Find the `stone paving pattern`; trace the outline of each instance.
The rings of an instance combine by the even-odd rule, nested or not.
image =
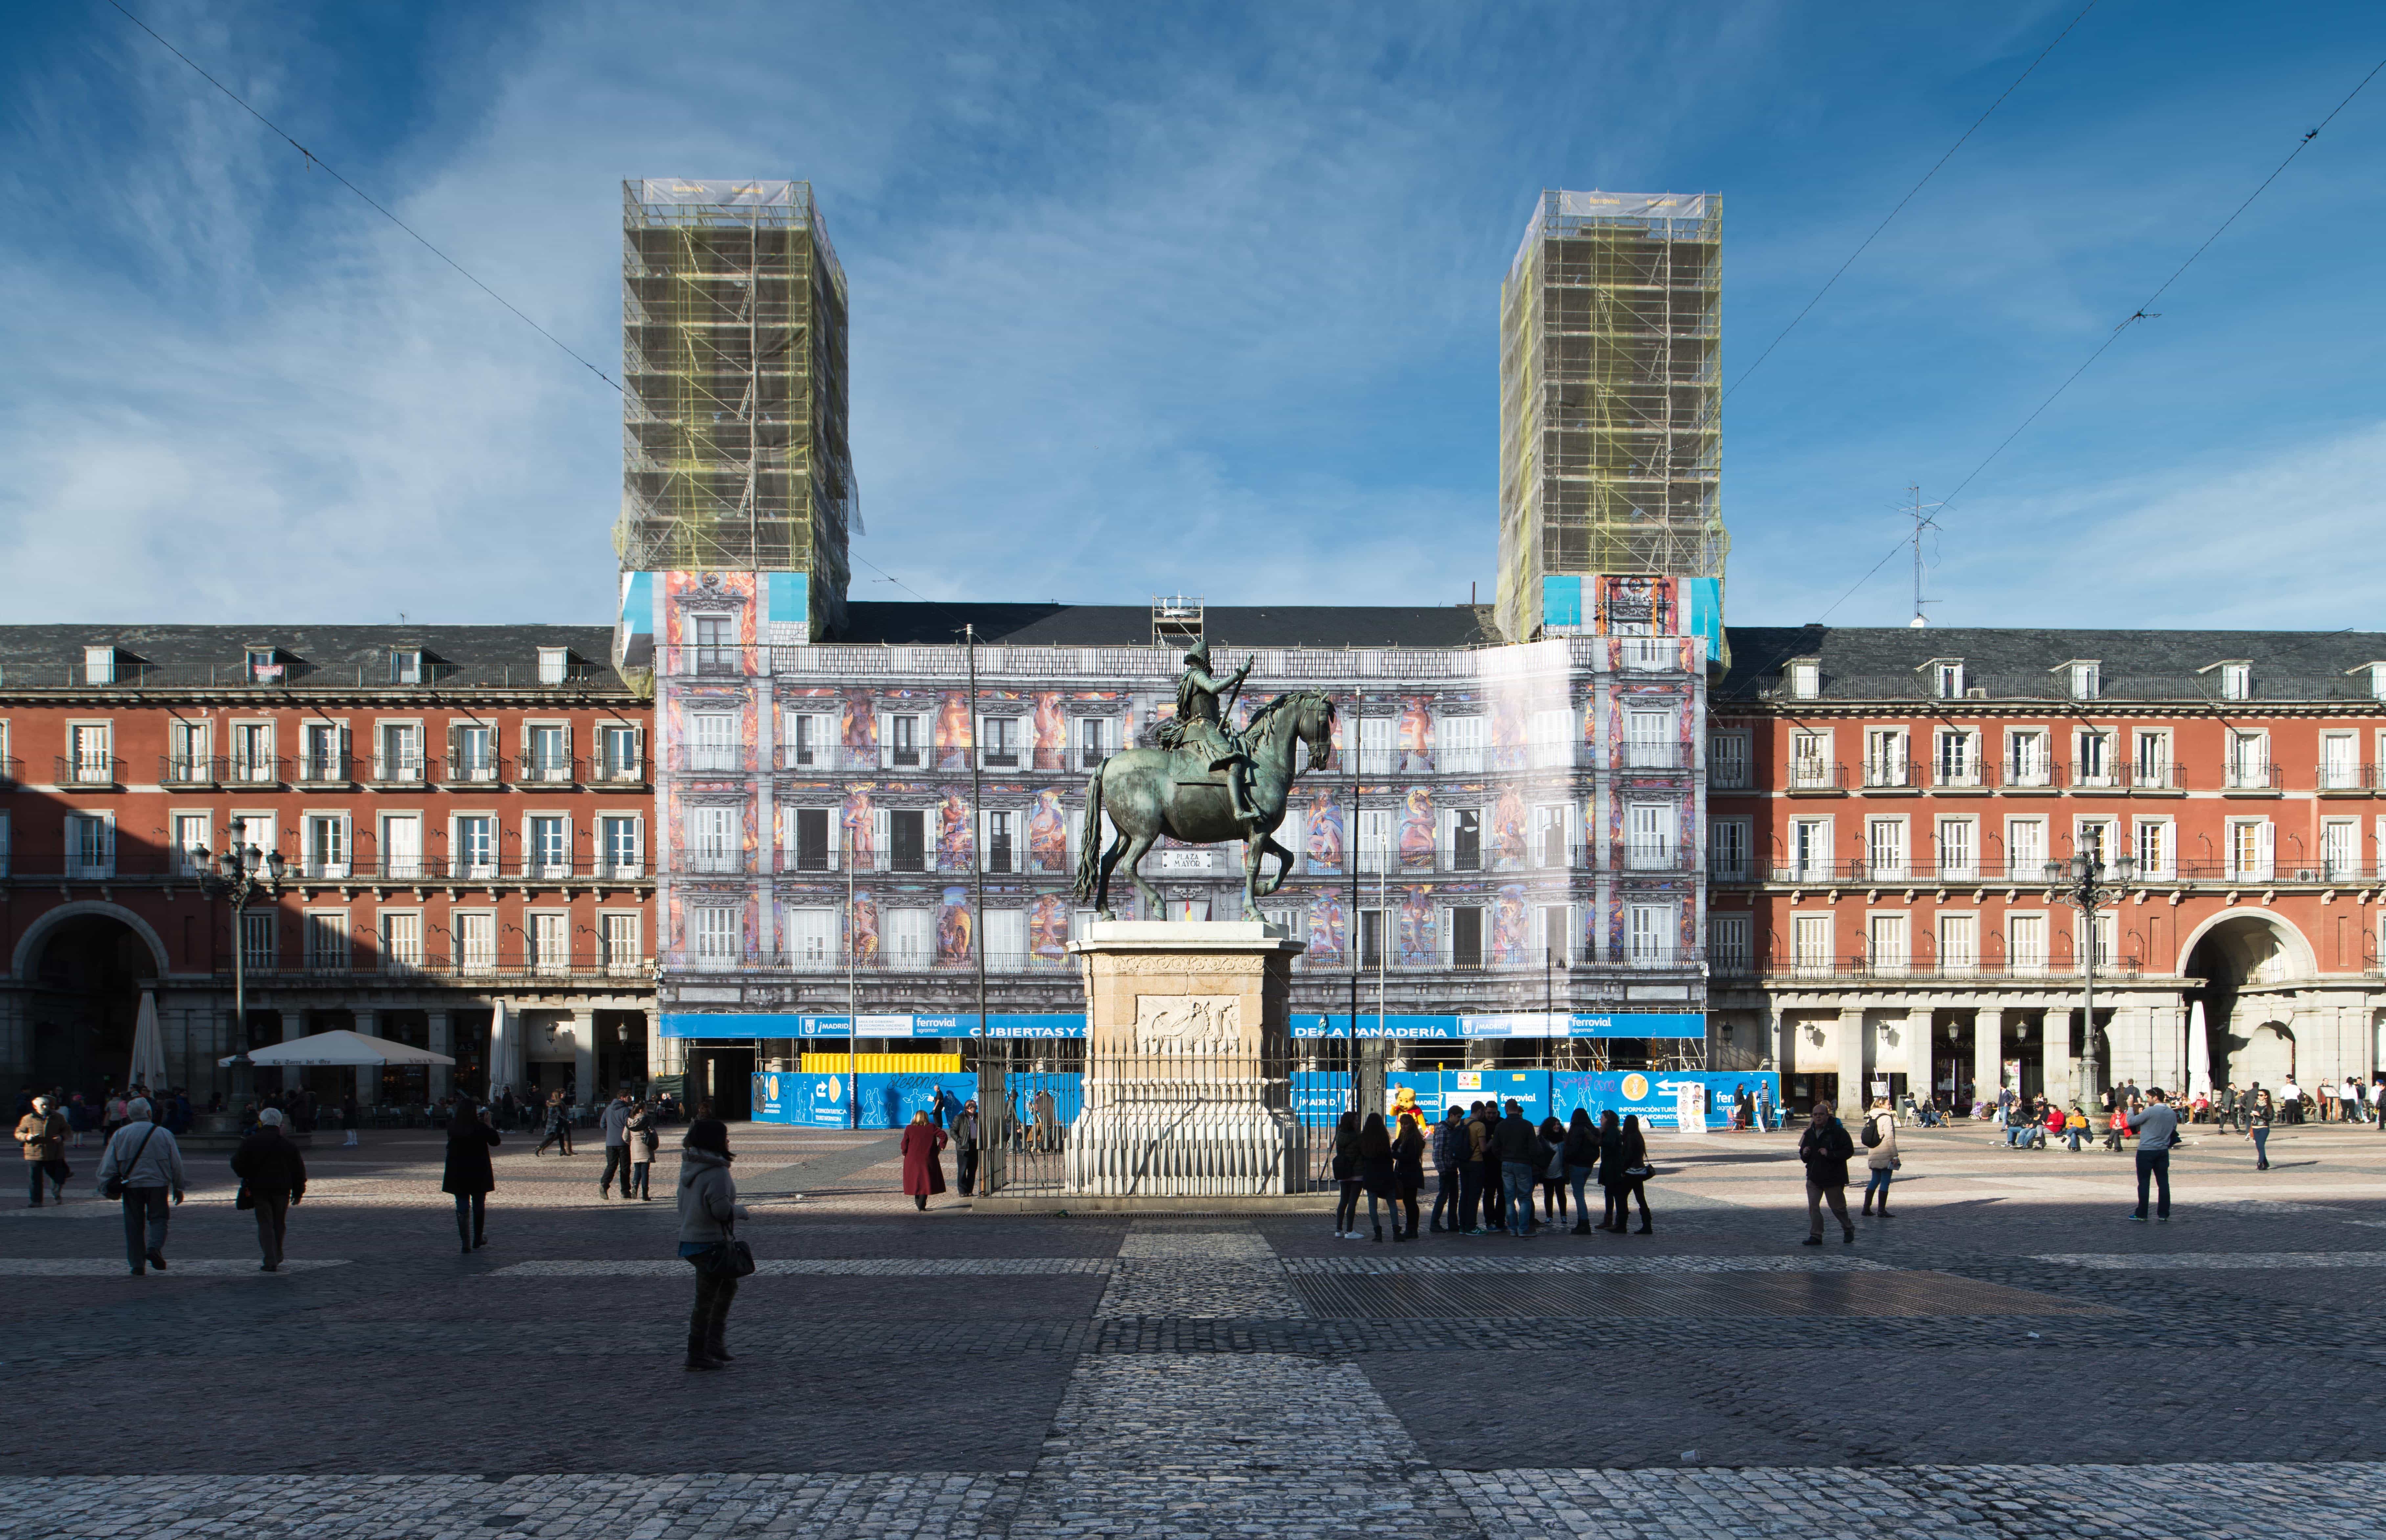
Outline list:
[[[674,1154],[666,1146],[652,1205],[599,1200],[594,1144],[568,1161],[509,1139],[499,1155],[489,1251],[459,1256],[431,1137],[396,1133],[308,1155],[315,1185],[291,1219],[291,1269],[261,1275],[221,1157],[195,1156],[192,1200],[174,1214],[167,1275],[124,1276],[114,1205],[0,1210],[0,1369],[59,1392],[57,1434],[14,1441],[0,1537],[111,1535],[1148,1535],[1953,1534],[2137,1534],[2376,1533],[2386,1504],[2386,1326],[2374,1306],[2386,1252],[2386,1138],[2353,1130],[2279,1130],[2263,1174],[2242,1140],[2201,1135],[2175,1159],[2175,1221],[2132,1225],[2129,1162],[2097,1152],[2005,1152],[1978,1128],[1906,1134],[1893,1218],[1865,1220],[1856,1245],[1804,1249],[1802,1177],[1786,1134],[1661,1140],[1654,1235],[1428,1236],[1415,1246],[1336,1241],[1327,1215],[978,1217],[954,1193],[913,1213],[885,1136],[741,1128],[735,1137],[761,1271],[740,1291],[727,1372],[692,1376],[677,1367],[690,1280],[672,1255]]]

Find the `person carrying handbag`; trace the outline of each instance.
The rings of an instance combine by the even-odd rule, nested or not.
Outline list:
[[[734,1225],[747,1211],[737,1203],[725,1123],[706,1116],[691,1122],[684,1137],[678,1193],[680,1225],[679,1256],[696,1269],[696,1296],[690,1322],[684,1368],[689,1370],[718,1370],[733,1360],[725,1346],[725,1320],[740,1278],[754,1270],[749,1249],[735,1237]]]
[[[37,1097],[17,1126],[15,1135],[21,1147],[23,1159],[29,1165],[31,1206],[43,1206],[44,1183],[50,1184],[57,1204],[64,1205],[64,1185],[73,1173],[63,1155],[69,1120],[55,1110],[49,1097]]]
[[[261,1255],[260,1271],[277,1271],[283,1258],[288,1209],[303,1201],[307,1174],[299,1150],[283,1132],[283,1114],[270,1107],[260,1114],[258,1130],[245,1138],[230,1161],[232,1171],[242,1180],[235,1206],[254,1210]]]

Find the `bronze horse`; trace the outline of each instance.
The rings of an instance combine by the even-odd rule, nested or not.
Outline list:
[[[1092,900],[1100,917],[1112,918],[1107,899],[1111,874],[1122,857],[1150,917],[1159,917],[1162,899],[1138,871],[1139,862],[1162,835],[1196,845],[1246,839],[1244,918],[1262,919],[1257,899],[1278,890],[1292,863],[1292,854],[1270,837],[1282,822],[1297,773],[1295,744],[1307,744],[1311,767],[1330,760],[1336,712],[1332,700],[1318,690],[1300,690],[1278,696],[1257,710],[1244,736],[1251,763],[1248,791],[1259,816],[1251,839],[1233,815],[1227,785],[1199,755],[1150,749],[1127,750],[1106,760],[1089,778],[1075,889],[1079,901]],[[1275,854],[1279,869],[1262,887],[1259,877],[1262,856]],[[1118,833],[1106,851],[1101,849],[1101,820],[1106,810]]]

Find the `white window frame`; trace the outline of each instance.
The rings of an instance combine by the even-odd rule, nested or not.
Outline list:
[[[377,961],[384,973],[411,973],[421,970],[425,961],[424,938],[426,920],[421,909],[384,909],[375,915]]]
[[[534,812],[523,814],[520,833],[522,870],[526,877],[548,879],[566,877],[573,875],[574,832],[571,815],[563,813]],[[555,852],[540,849],[538,838],[542,828],[558,827],[560,835],[560,859],[550,859]]]
[[[1750,736],[1745,730],[1710,733],[1708,746],[1708,778],[1710,788],[1719,789],[1742,789],[1751,787]]]
[[[347,908],[311,908],[302,909],[303,953],[305,970],[309,973],[346,973],[354,970],[354,940]]]
[[[212,814],[205,810],[170,810],[168,821],[171,861],[174,873],[182,876],[198,876],[212,870],[211,856],[214,845]]]
[[[450,916],[454,951],[452,960],[458,971],[487,973],[497,970],[500,936],[497,913],[491,908],[452,910]]]
[[[700,873],[732,874],[745,871],[743,841],[743,809],[736,807],[697,806],[687,809],[686,848],[690,871]]]
[[[1833,734],[1827,730],[1807,729],[1794,732],[1790,738],[1790,789],[1830,789],[1834,783],[1834,761]]]
[[[1015,714],[982,714],[979,719],[978,746],[981,768],[1012,770],[1020,768],[1023,753],[1031,753],[1032,733],[1026,730],[1030,725],[1025,717]]]
[[[708,903],[691,903],[688,909],[690,966],[697,972],[734,972],[741,964],[743,953],[743,928],[742,908],[735,905]]]
[[[638,910],[601,909],[597,913],[597,932],[602,964],[606,972],[616,977],[642,973],[645,961],[643,935],[643,916]]]
[[[351,815],[345,811],[310,810],[300,814],[300,873],[308,878],[338,880],[349,877],[354,870],[355,853]]]
[[[2328,730],[2319,735],[2319,762],[2317,767],[2317,786],[2322,790],[2342,790],[2359,789],[2363,783],[2360,743],[2358,732],[2344,730]],[[2340,747],[2343,752],[2332,756],[2330,751]]]
[[[1962,660],[1935,660],[1930,663],[1933,699],[1952,701],[1964,699],[1965,690],[1965,669]]]
[[[1976,727],[1945,725],[1936,729],[1933,736],[1933,784],[1938,787],[1961,789],[1980,787],[1982,780],[1979,754],[1980,734]]]
[[[1625,765],[1629,769],[1668,769],[1679,767],[1678,716],[1673,710],[1627,709],[1625,713]]]
[[[781,759],[785,768],[827,770],[835,766],[837,747],[835,717],[829,713],[802,710],[791,710],[785,713]]]
[[[1655,802],[1626,802],[1625,813],[1626,868],[1637,871],[1670,871],[1676,863],[1675,819],[1679,815],[1674,804]]]
[[[419,813],[383,814],[378,821],[376,848],[379,876],[395,880],[417,880],[428,876],[423,814]],[[414,830],[414,850],[411,856],[393,853],[390,835],[393,827],[410,825]]]
[[[2053,786],[2053,762],[2050,733],[2044,726],[2013,726],[2004,730],[2006,755],[2003,770],[2004,783],[2010,787],[2041,788]]]
[[[643,814],[601,814],[596,818],[598,876],[617,879],[641,877],[646,870]],[[629,859],[626,864],[617,859],[612,830],[626,825],[629,830]],[[831,817],[832,841],[834,846],[836,819]]]
[[[2003,842],[2008,880],[2035,885],[2043,882],[2045,864],[2052,858],[2052,836],[2048,818],[2041,816],[2010,816],[2006,819]],[[2028,839],[2016,837],[2025,829],[2032,832]],[[2025,843],[2031,848],[2027,852],[2024,849]]]
[[[372,722],[372,779],[382,784],[409,784],[422,782],[426,776],[424,724],[418,718],[400,719],[383,718]],[[399,739],[399,748],[392,748],[393,738]],[[405,742],[410,738],[410,749]]]
[[[571,725],[568,719],[525,719],[521,726],[521,750],[518,778],[522,783],[539,785],[570,785],[575,777]],[[557,749],[559,752],[543,751],[543,747]]]
[[[1975,973],[1980,968],[1980,916],[1977,911],[1941,911],[1934,918],[1937,971],[1942,975],[1961,976]]]
[[[495,811],[459,810],[451,815],[448,829],[451,877],[467,879],[495,878],[502,868],[502,839],[500,820]],[[476,825],[485,829],[487,836],[486,860],[475,860],[468,835],[468,827]]]
[[[2052,965],[2053,919],[2046,910],[2009,910],[2005,915],[2005,952],[2007,971],[2017,974],[2034,974],[2048,971]]]
[[[1908,821],[1903,815],[1868,816],[1865,822],[1865,863],[1868,879],[1876,881],[1906,879],[1909,868]]]
[[[527,970],[543,975],[568,975],[571,969],[571,931],[570,909],[558,906],[536,906],[524,910],[522,931],[526,954],[524,960]]]
[[[1974,881],[1980,877],[1980,843],[1978,836],[1978,819],[1973,815],[1940,815],[1934,822],[1933,856],[1938,877],[1941,880]],[[1950,835],[1960,830],[1959,837],[1951,840]]]
[[[1907,972],[1912,967],[1911,915],[1903,910],[1866,911],[1865,918],[1865,962],[1867,969],[1876,974],[1894,975]]]
[[[278,781],[276,723],[269,719],[233,719],[227,723],[226,780],[234,785],[272,785]]]
[[[1865,730],[1864,785],[1868,788],[1903,789],[1913,785],[1909,730],[1902,726],[1868,728]]]
[[[2074,784],[2078,787],[2098,788],[2115,787],[2119,784],[2116,752],[2116,733],[2111,728],[2083,727],[2076,731],[2074,741]]]
[[[1819,660],[1802,659],[1790,661],[1786,668],[1789,692],[1792,699],[1811,700],[1819,698]]]
[[[570,649],[561,647],[542,647],[537,650],[537,682],[545,687],[567,684],[570,678]]]
[[[2168,816],[2139,816],[2134,819],[2132,837],[2132,853],[2136,862],[2137,876],[2141,880],[2164,881],[2176,879],[2177,845],[2175,820]]]
[[[2233,789],[2268,789],[2271,784],[2272,757],[2268,732],[2265,729],[2230,729],[2226,745],[2227,760],[2226,766],[2227,785]]]
[[[1800,914],[1791,915],[1791,972],[1802,977],[1826,977],[1837,970],[1833,934],[1835,917],[1828,914]]]
[[[1787,832],[1785,877],[1790,881],[1829,881],[1836,870],[1833,820],[1827,817],[1801,817],[1790,820]]]
[[[735,711],[701,710],[688,712],[685,769],[694,774],[735,774],[744,770],[740,712]]]
[[[2137,727],[2131,730],[2131,755],[2129,776],[2132,786],[2156,789],[2168,788],[2172,777],[2173,738],[2169,729]]]
[[[2088,661],[2075,661],[2066,665],[2066,684],[2070,698],[2076,701],[2089,701],[2099,699],[2101,687],[2101,668],[2099,663]]]
[[[1714,972],[1727,975],[1747,974],[1753,969],[1751,915],[1710,915],[1707,924],[1710,959]]]
[[[423,654],[421,649],[394,649],[390,652],[390,671],[389,683],[396,685],[419,685],[423,683]]]
[[[2267,882],[2273,879],[2275,869],[2275,827],[2270,819],[2259,817],[2229,817],[2225,824],[2226,878],[2233,882]]]
[[[1677,907],[1671,903],[1630,902],[1626,904],[1626,966],[1643,968],[1669,968],[1676,966],[1679,952]]]
[[[1752,824],[1746,816],[1710,819],[1708,857],[1710,880],[1738,882],[1750,880]]]
[[[2219,675],[2221,698],[2229,701],[2245,701],[2251,699],[2251,663],[2242,662],[2229,662],[2217,665]]]
[[[2318,843],[2318,870],[2324,881],[2342,882],[2358,879],[2362,872],[2362,833],[2359,819],[2353,817],[2329,817],[2322,820]]]

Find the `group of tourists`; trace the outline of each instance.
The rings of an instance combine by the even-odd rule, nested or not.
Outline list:
[[[1385,1240],[1383,1218],[1389,1217],[1393,1243],[1413,1243],[1421,1232],[1419,1201],[1428,1155],[1437,1176],[1437,1194],[1426,1232],[1529,1238],[1565,1222],[1572,1196],[1573,1233],[1626,1233],[1628,1214],[1637,1203],[1640,1235],[1653,1232],[1643,1185],[1651,1174],[1639,1116],[1603,1112],[1595,1122],[1589,1110],[1577,1107],[1566,1122],[1546,1116],[1537,1127],[1513,1100],[1452,1105],[1428,1133],[1419,1112],[1401,1108],[1392,1127],[1380,1113],[1344,1112],[1335,1130],[1332,1172],[1339,1186],[1334,1235],[1340,1240],[1369,1240],[1357,1219],[1359,1199],[1365,1197],[1373,1242]],[[1589,1217],[1585,1187],[1595,1179],[1602,1192],[1602,1218],[1594,1225]]]

